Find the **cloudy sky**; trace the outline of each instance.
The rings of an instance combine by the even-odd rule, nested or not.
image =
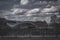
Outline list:
[[[26,13],[28,13],[30,11],[31,12],[35,12],[31,10],[36,10],[34,11],[39,10],[41,12],[52,12],[59,11],[60,9],[60,0],[55,1],[57,0],[49,0],[51,1],[45,0],[0,0],[0,12],[5,11],[11,11],[16,12],[14,11],[18,12],[16,11],[22,9],[32,9],[30,10]],[[20,6],[20,9],[19,8]],[[14,10],[11,10],[12,9]]]
[[[26,16],[39,15],[39,14],[42,15],[54,13],[58,14],[60,10],[60,0],[48,0],[50,1],[46,0],[0,0],[0,15],[1,13],[0,17],[3,13],[3,15],[10,14],[18,14],[19,15],[20,14]]]

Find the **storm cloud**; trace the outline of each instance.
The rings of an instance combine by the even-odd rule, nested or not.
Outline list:
[[[17,15],[22,14],[25,16],[30,16],[35,15],[36,16],[40,14],[40,15],[45,15],[47,12],[48,14],[51,13],[59,13],[60,11],[60,0],[25,0],[27,1],[21,0],[0,0],[0,14],[3,14],[1,13],[6,14],[19,14]],[[35,18],[34,17],[34,19],[35,19]],[[44,14],[44,13],[45,13],[45,14]]]

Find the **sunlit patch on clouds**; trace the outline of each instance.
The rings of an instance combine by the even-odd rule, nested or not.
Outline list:
[[[40,9],[39,8],[36,8],[32,9],[26,12],[25,15],[28,16],[32,16],[33,13],[39,12]]]
[[[57,8],[53,6],[50,7],[52,8],[45,8],[40,11],[42,12],[46,12],[44,13],[53,12],[57,11]]]
[[[11,9],[12,13],[12,14],[16,14],[20,13],[24,14],[21,12],[25,12],[29,10],[28,9],[24,9],[18,8],[13,8]]]
[[[25,5],[28,4],[29,1],[27,0],[21,0],[21,5]]]

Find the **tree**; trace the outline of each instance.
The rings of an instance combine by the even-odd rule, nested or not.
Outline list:
[[[46,21],[38,21],[34,23],[38,26],[36,27],[46,27],[47,25]]]
[[[56,22],[57,18],[57,16],[55,15],[51,17],[51,20],[52,24],[51,24],[55,29],[56,31],[60,31],[60,23],[58,23]]]

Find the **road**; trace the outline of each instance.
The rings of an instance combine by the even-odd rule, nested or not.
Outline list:
[[[26,37],[21,38],[23,37],[1,37],[0,40],[60,40],[60,38],[47,38],[35,37],[30,38]]]

